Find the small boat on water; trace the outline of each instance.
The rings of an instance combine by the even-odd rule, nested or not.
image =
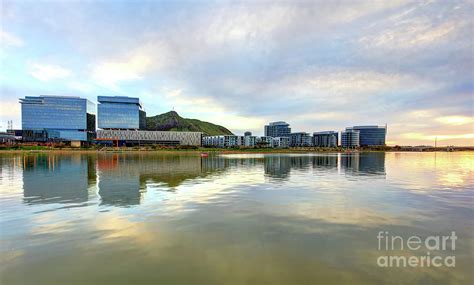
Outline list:
[[[201,153],[201,155],[200,153],[201,157],[208,157],[208,153]]]

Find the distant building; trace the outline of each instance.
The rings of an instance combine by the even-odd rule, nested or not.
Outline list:
[[[276,137],[272,139],[272,146],[276,148],[288,148],[290,144],[290,138],[288,137]]]
[[[316,147],[337,147],[338,143],[338,132],[330,131],[324,131],[322,132],[314,132],[313,135],[313,145]]]
[[[258,138],[257,139],[257,144],[264,147],[272,147],[273,145],[273,137],[269,136],[262,136]]]
[[[7,129],[7,133],[12,135],[14,136],[16,141],[20,141],[22,140],[22,136],[23,132],[21,129]]]
[[[386,137],[386,130],[387,132],[386,126],[355,126],[351,128],[360,132],[359,138],[360,142],[360,146],[381,146],[385,145]]]
[[[139,98],[128,97],[124,96],[98,96],[98,128],[102,129],[129,130],[137,130],[139,129],[144,130],[146,127],[146,114],[140,101]]]
[[[0,143],[3,144],[10,144],[16,142],[16,138],[13,134],[6,132],[0,132]]]
[[[342,147],[348,147],[346,148],[356,147],[360,146],[360,132],[351,128],[346,128],[346,130],[342,132],[341,133],[341,143]]]
[[[136,145],[144,145],[148,144],[174,146],[178,145],[197,146],[201,146],[202,138],[202,132],[187,132],[165,131],[152,131],[130,130],[97,130],[97,141],[116,143],[129,146]]]
[[[246,147],[253,147],[255,146],[257,141],[257,137],[256,136],[246,135],[243,138],[244,142],[243,140],[243,145]]]
[[[265,136],[274,137],[289,137],[291,132],[291,128],[290,128],[288,123],[281,121],[277,121],[279,122],[272,122],[265,126],[264,131]]]
[[[244,136],[252,136],[252,132],[248,131],[247,130],[244,134]]]
[[[274,138],[267,136],[258,137],[256,136],[246,136],[224,135],[219,135],[217,136],[209,136],[203,137],[202,142],[203,146],[223,148],[244,146],[247,147],[263,146],[264,147],[273,147],[275,139],[281,140],[281,147],[287,147],[288,145],[289,138],[286,137],[282,138]]]
[[[22,122],[22,133],[23,141],[34,141],[38,142],[57,141],[72,141],[76,142],[87,141],[93,139],[95,130],[95,105],[87,99],[69,96],[27,96],[21,99],[20,98]]]
[[[290,136],[290,146],[293,147],[307,147],[312,146],[312,139],[310,135],[308,133],[304,132],[298,132],[296,133],[291,133]]]
[[[217,147],[221,148],[236,147],[243,144],[240,141],[240,140],[239,136],[231,135],[220,135],[216,136],[209,136],[203,137],[203,146]]]

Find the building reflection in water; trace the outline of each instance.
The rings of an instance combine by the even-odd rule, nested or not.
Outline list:
[[[99,155],[97,164],[99,180],[98,186],[102,204],[108,205],[123,206],[135,205],[140,204],[143,194],[148,188],[158,188],[171,190],[178,186],[188,179],[194,179],[202,175],[201,157],[195,156],[171,155],[122,154],[107,154],[103,155]]]
[[[130,171],[132,166],[134,167],[133,163],[127,163],[127,159],[124,155],[114,154],[106,154],[104,155],[99,155],[97,159],[98,192],[101,200],[101,205],[128,206],[140,204],[141,197],[139,177],[135,175]]]
[[[374,153],[330,154],[302,155],[282,155],[278,154],[258,155],[211,156],[207,157],[184,155],[140,154],[58,155],[24,155],[23,160],[23,169],[24,199],[25,203],[79,203],[88,201],[88,187],[97,186],[101,205],[130,206],[140,204],[147,189],[156,189],[170,191],[175,191],[178,186],[188,181],[199,183],[196,179],[209,176],[223,175],[228,171],[245,168],[254,169],[263,167],[265,175],[272,179],[286,180],[290,178],[292,171],[299,171],[312,170],[317,172],[324,171],[336,171],[340,169],[345,175],[369,175],[377,177],[385,177],[385,152]]]
[[[378,153],[372,153],[330,154],[304,155],[273,155],[265,157],[264,162],[265,175],[271,178],[280,179],[286,179],[290,177],[291,171],[297,170],[303,170],[312,168],[315,171],[328,171],[340,169],[347,175],[369,175],[376,177],[385,178],[385,153],[382,152]]]
[[[90,162],[88,157],[77,154],[67,156],[51,155],[23,155],[23,178],[24,202],[30,204],[53,203],[80,203],[88,201],[88,186],[94,175],[88,171]]]
[[[341,169],[344,169],[345,174],[352,175],[366,175],[376,177],[384,178],[386,173],[385,172],[385,152],[373,152],[371,153],[362,153],[340,154]]]

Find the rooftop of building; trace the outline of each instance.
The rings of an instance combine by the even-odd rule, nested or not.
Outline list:
[[[357,130],[352,127],[347,127],[344,132],[359,132],[359,130]]]
[[[270,121],[269,126],[289,126],[289,124],[283,121],[277,121],[275,122],[271,122]]]
[[[92,103],[91,101],[86,98],[82,98],[78,96],[57,95],[39,95],[37,96],[25,96],[25,98],[20,98],[19,101],[22,104],[43,104],[45,99],[55,99],[53,100],[61,99],[72,100],[70,99],[79,100],[84,100],[88,102],[88,103]]]
[[[97,100],[99,103],[115,103],[136,104],[140,106],[141,108],[143,107],[141,102],[139,98],[138,97],[118,96],[99,96],[98,95]]]
[[[336,134],[339,132],[335,131],[322,131],[318,132],[314,132],[313,135],[319,135],[332,134]]]
[[[386,126],[370,125],[364,125],[366,126],[362,125],[364,126],[354,126],[351,128],[356,129],[385,129],[386,127]]]

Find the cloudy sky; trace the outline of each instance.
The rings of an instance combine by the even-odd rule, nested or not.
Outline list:
[[[266,1],[181,1],[177,2],[139,1],[1,1],[0,92],[0,129],[6,129],[7,120],[13,120],[16,128],[22,127],[18,98],[28,95],[70,95],[85,97],[95,102],[98,95],[121,95],[141,97],[149,116],[175,109],[183,117],[196,118],[224,125],[237,134],[249,129],[258,135],[263,134],[263,125],[269,121],[284,120],[290,123],[293,131],[341,130],[348,126],[366,124],[388,125],[388,144],[433,144],[437,135],[439,144],[474,145],[474,20],[474,5],[472,1],[290,1],[286,2]]]

